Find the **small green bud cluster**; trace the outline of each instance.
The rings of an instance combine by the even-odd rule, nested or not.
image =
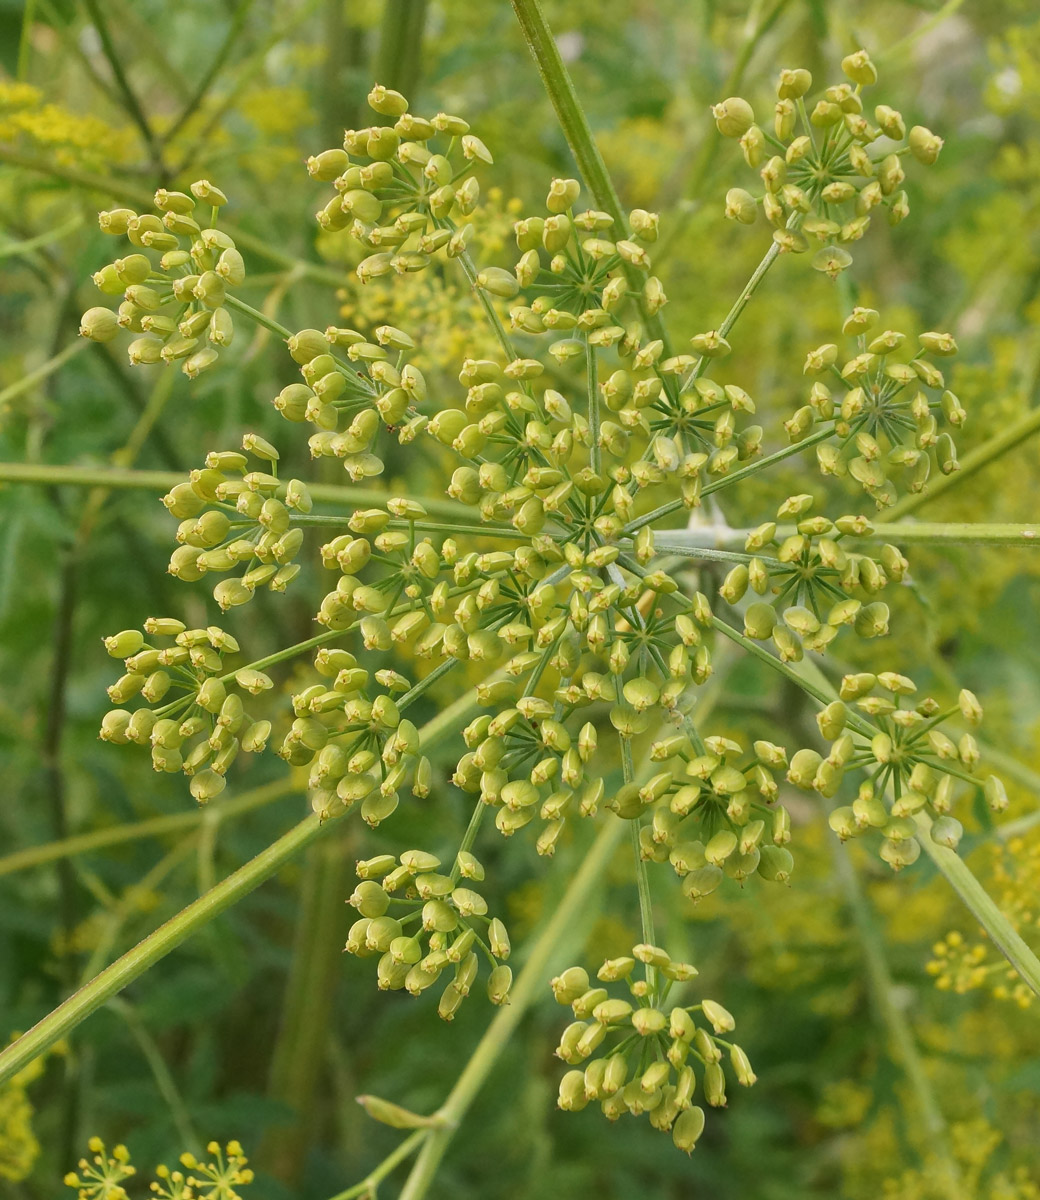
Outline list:
[[[841,61],[846,82],[827,87],[815,103],[805,100],[813,85],[810,71],[800,68],[780,71],[771,134],[758,125],[750,103],[734,96],[712,107],[717,127],[724,137],[738,139],[747,165],[758,172],[764,190],[758,196],[742,188],[731,188],[726,197],[725,216],[745,224],[754,224],[759,208],[774,227],[773,238],[781,252],[802,252],[817,244],[812,266],[834,278],[853,261],[846,247],[864,236],[875,209],[886,210],[890,225],[900,223],[909,212],[902,161],[908,153],[926,166],[936,162],[944,141],[923,126],[913,126],[908,135],[902,115],[883,103],[873,109],[873,122],[864,111],[863,89],[877,83],[877,71],[865,50],[858,50]],[[782,154],[770,154],[775,146]]]
[[[849,540],[872,533],[872,526],[861,516],[844,515],[833,521],[823,515],[813,515],[814,499],[808,492],[786,498],[777,509],[777,518],[751,530],[744,547],[753,557],[729,570],[719,588],[719,594],[730,606],[742,603],[748,595],[759,596],[743,608],[744,633],[755,640],[772,640],[783,662],[801,661],[805,649],[822,653],[845,626],[865,640],[888,633],[889,607],[877,598],[889,582],[901,582],[910,567],[897,547],[885,544],[877,558],[850,550]]]
[[[853,479],[881,508],[894,503],[898,492],[891,476],[899,472],[910,493],[923,491],[934,466],[945,476],[959,469],[952,433],[940,430],[940,422],[959,430],[968,416],[956,395],[946,388],[943,372],[927,357],[947,357],[957,354],[957,344],[950,333],[926,332],[917,336],[917,348],[907,362],[894,361],[891,356],[910,341],[905,333],[893,330],[875,331],[880,316],[875,309],[856,307],[844,323],[843,332],[857,339],[857,354],[839,365],[837,345],[829,342],[809,352],[802,372],[815,378],[808,400],[784,425],[792,443],[807,437],[818,422],[832,422],[838,444],[823,442],[816,449],[819,468],[825,476]],[[836,397],[825,380],[832,377],[844,391]]]
[[[520,257],[512,273],[489,268],[476,277],[478,286],[508,300],[525,291],[524,302],[510,309],[511,326],[515,331],[531,334],[550,332],[563,337],[549,349],[558,362],[581,355],[583,339],[598,347],[619,346],[635,332],[619,322],[624,306],[637,299],[647,315],[655,315],[668,302],[660,280],[651,275],[644,279],[637,292],[629,292],[631,268],[646,274],[652,265],[648,248],[658,239],[659,215],[637,208],[628,214],[628,228],[618,229],[611,214],[595,210],[573,211],[581,192],[578,180],[557,178],[551,182],[546,201],[547,214],[522,217],[513,226]]]
[[[452,217],[466,217],[476,209],[480,195],[478,180],[469,172],[472,165],[493,163],[490,152],[462,118],[441,112],[428,120],[409,111],[409,102],[399,93],[376,84],[367,98],[371,108],[381,115],[396,118],[394,125],[379,125],[344,132],[343,148],[328,149],[308,159],[307,167],[313,179],[333,184],[336,193],[316,216],[320,227],[331,232],[345,230],[369,252],[356,269],[362,283],[390,274],[404,275],[427,269],[440,255],[451,259],[463,254],[471,231],[466,225],[456,230]]]
[[[242,575],[219,581],[212,595],[223,611],[250,602],[257,588],[265,586],[272,592],[282,592],[301,570],[294,560],[303,543],[303,529],[292,525],[293,514],[307,514],[313,505],[306,484],[294,479],[284,483],[277,478],[278,451],[261,436],[250,433],[243,436],[242,451],[213,451],[207,455],[204,467],[192,471],[186,482],[179,484],[163,497],[164,506],[179,520],[176,536],[178,547],[171,556],[168,572],[177,578],[191,583],[210,573],[222,574],[244,566]],[[264,469],[250,470],[249,455],[261,462]]]
[[[294,766],[310,766],[308,782],[312,807],[323,819],[341,814],[357,806],[363,820],[373,828],[397,810],[400,792],[406,785],[418,799],[429,795],[432,774],[430,762],[420,751],[420,739],[414,723],[402,717],[397,700],[410,684],[393,669],[378,669],[373,677],[346,648],[321,648],[315,656],[315,667],[321,680],[291,697],[294,720],[277,752]],[[363,636],[369,618],[360,618]]]
[[[645,860],[670,864],[682,881],[682,893],[694,902],[714,892],[727,876],[742,886],[754,874],[770,882],[787,883],[793,870],[793,858],[787,847],[791,837],[789,813],[776,803],[779,791],[775,773],[787,767],[787,752],[783,747],[763,740],[756,741],[750,759],[736,765],[745,755],[739,743],[723,736],[708,736],[697,750],[683,733],[653,743],[650,756],[653,763],[674,765],[654,775],[641,786],[625,784],[609,806],[621,816],[638,816],[648,804],[655,804],[650,822],[640,828],[641,854]]]
[[[285,386],[273,400],[274,407],[290,422],[310,424],[315,430],[308,442],[312,457],[340,458],[351,481],[358,483],[382,473],[384,464],[372,448],[382,427],[400,427],[400,441],[410,441],[426,421],[416,416],[415,406],[426,398],[426,382],[420,370],[404,359],[416,345],[404,331],[387,324],[376,328],[373,341],[356,330],[331,326],[323,333],[314,329],[301,330],[288,339],[289,354],[299,366],[303,382]]]
[[[479,975],[481,954],[491,966],[486,985],[487,995],[494,1005],[507,1003],[513,974],[506,962],[511,951],[507,929],[497,917],[489,918],[487,902],[472,885],[484,879],[484,866],[469,851],[460,851],[450,872],[443,874],[439,857],[422,850],[409,850],[396,857],[386,854],[357,863],[358,885],[347,902],[361,914],[350,928],[345,950],[359,957],[378,957],[377,979],[380,990],[405,990],[415,997],[436,984],[446,971],[452,975],[439,997],[438,1012],[443,1020],[451,1021]]]
[[[111,702],[122,706],[139,695],[149,706],[130,711],[118,706],[104,716],[99,735],[107,743],[150,745],[153,766],[156,771],[182,772],[191,779],[190,792],[201,805],[216,797],[224,790],[226,773],[241,751],[253,753],[263,751],[271,730],[270,721],[253,719],[244,709],[243,694],[255,697],[274,687],[270,677],[251,667],[228,672],[224,658],[239,653],[238,641],[217,626],[191,630],[177,618],[150,618],[144,622],[144,632],[127,629],[105,639],[105,648],[111,657],[124,659],[125,673],[107,690]],[[155,640],[172,641],[171,645],[159,646]]]
[[[612,1122],[627,1112],[636,1117],[645,1113],[654,1128],[671,1133],[674,1146],[690,1154],[704,1129],[705,1111],[693,1103],[698,1091],[709,1107],[725,1107],[727,1099],[723,1056],[727,1056],[738,1084],[749,1087],[757,1080],[744,1050],[722,1037],[736,1027],[732,1014],[712,999],[690,1006],[667,1006],[668,993],[698,975],[692,964],[672,960],[662,948],[642,943],[633,948],[632,955],[605,961],[596,975],[600,985],[625,982],[630,999],[611,996],[606,986],[594,986],[584,967],[570,967],[550,982],[558,1004],[570,1006],[576,1020],[564,1029],[555,1054],[573,1068],[560,1079],[558,1106],[565,1111],[579,1111],[594,1101]],[[637,961],[643,964],[655,983],[633,977]]]
[[[982,755],[974,735],[969,731],[955,739],[941,727],[950,718],[959,718],[973,728],[981,723],[983,709],[972,692],[962,689],[956,705],[944,710],[932,696],[912,702],[918,688],[910,677],[895,672],[860,673],[843,676],[838,699],[824,707],[816,717],[821,734],[831,745],[826,757],[811,748],[798,751],[791,759],[786,779],[794,785],[829,798],[837,794],[850,768],[866,774],[853,804],[836,807],[829,816],[830,827],[843,841],[878,830],[884,838],[878,853],[896,871],[915,862],[921,853],[915,814],[925,812],[932,818],[931,839],[954,850],[964,833],[960,822],[951,815],[957,782],[966,782],[982,794],[991,811],[1002,812],[1009,802],[1000,778],[991,774],[981,782],[972,777]]]
[[[138,335],[127,348],[132,365],[181,362],[183,373],[192,378],[213,366],[221,349],[231,345],[235,329],[227,304],[232,289],[244,282],[246,266],[231,236],[216,227],[220,209],[227,201],[226,195],[206,179],[191,183],[190,194],[159,189],[153,199],[159,214],[139,214],[127,208],[99,213],[100,229],[114,236],[125,235],[137,251],[101,268],[92,278],[102,294],[124,296],[116,312],[104,307],[91,308],[81,317],[80,334],[96,342],[111,342],[122,328]],[[208,211],[208,224],[203,228],[196,206]]]

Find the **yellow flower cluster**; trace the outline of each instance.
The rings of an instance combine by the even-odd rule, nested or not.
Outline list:
[[[953,930],[933,946],[933,957],[926,967],[940,989],[962,993],[981,988],[989,988],[996,999],[1012,1001],[1021,1007],[1029,1007],[1034,999],[1033,993],[1019,978],[1014,970],[987,941],[968,941],[960,932]],[[994,861],[990,878],[990,887],[1001,910],[1024,937],[1034,940],[1040,929],[1040,907],[1037,902],[1040,885],[1040,837],[1015,837],[1006,843],[989,848]]]
[[[156,1180],[149,1185],[153,1200],[242,1200],[239,1188],[253,1182],[254,1175],[238,1141],[233,1139],[223,1147],[214,1140],[206,1146],[207,1160],[200,1160],[188,1151],[180,1155],[179,1168],[172,1169],[162,1164],[155,1169]],[[66,1186],[76,1190],[78,1200],[128,1200],[129,1194],[123,1184],[138,1174],[126,1145],[118,1144],[108,1151],[102,1139],[96,1136],[88,1141],[90,1158],[80,1158],[77,1171],[68,1173],[64,1179]]]
[[[40,1146],[32,1126],[34,1110],[27,1094],[27,1086],[42,1073],[43,1065],[41,1058],[32,1062],[0,1089],[0,1178],[17,1183],[29,1175],[40,1153]]]
[[[48,152],[57,165],[77,165],[85,163],[109,164],[128,160],[133,155],[134,135],[128,128],[115,128],[99,118],[82,113],[75,113],[57,104],[43,102],[42,92],[28,84],[0,81],[0,141],[17,144],[24,143]]]

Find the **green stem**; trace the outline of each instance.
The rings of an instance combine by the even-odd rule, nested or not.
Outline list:
[[[290,777],[257,788],[209,809],[201,808],[118,825],[19,850],[0,858],[0,877],[62,859],[74,857],[111,846],[153,837],[160,837],[198,824],[215,810],[222,820],[242,815],[298,790],[298,786]]]
[[[626,232],[628,227],[624,212],[570,77],[538,0],[511,0],[512,6],[580,173],[591,192],[598,208],[608,213],[613,219],[617,230]],[[636,293],[647,329],[651,337],[664,341],[667,353],[668,337],[660,314],[649,314],[642,297],[642,286],[647,274],[626,263],[625,272]]]
[[[893,65],[907,54],[920,39],[957,12],[963,6],[964,0],[947,0],[942,7],[919,24],[908,34],[888,47],[883,48],[875,56],[876,62],[886,66]]]
[[[605,870],[624,833],[624,821],[608,819],[602,826],[553,914],[532,946],[528,957],[510,992],[509,1001],[496,1015],[436,1116],[443,1124],[428,1131],[418,1158],[400,1194],[399,1200],[419,1200],[426,1195],[449,1144],[502,1052],[536,995],[545,986],[547,969],[569,928],[586,906],[590,895],[602,883]]]
[[[726,337],[737,321],[761,282],[779,255],[780,249],[778,243],[772,242],[735,301],[717,331],[722,338]],[[702,375],[711,361],[707,356],[702,356],[684,383],[684,387]]]
[[[0,406],[6,404],[58,370],[70,359],[91,345],[90,341],[83,339],[71,343],[62,350],[35,369],[0,391]]]
[[[36,463],[0,463],[0,482],[34,483],[50,486],[70,486],[139,489],[163,492],[186,480],[182,473],[150,470],[127,470],[116,468],[98,468]],[[307,487],[313,499],[324,503],[341,504],[352,509],[368,505],[381,506],[394,494],[385,490],[353,486],[311,484]],[[424,496],[419,498],[429,513],[447,517],[472,516],[474,509],[451,499],[428,498]]]
[[[224,301],[226,305],[247,315],[256,322],[285,340],[293,336],[291,331],[259,310],[231,294],[227,294]]]
[[[746,466],[709,482],[702,487],[701,496],[706,496],[739,482],[778,462],[786,459],[825,440],[833,434],[833,426],[829,424],[806,438],[754,461]],[[684,508],[684,503],[680,498],[660,506],[629,523],[622,532],[624,536],[629,536],[645,525],[650,524],[664,516]]]
[[[952,850],[933,841],[930,835],[933,819],[925,812],[919,812],[913,817],[918,829],[918,839],[923,849],[985,931],[994,945],[1004,956],[1016,972],[1035,994],[1040,996],[1040,962],[1035,954],[1003,914],[964,861]]]
[[[332,822],[322,823],[316,815],[310,815],[242,867],[171,919],[87,983],[7,1048],[0,1052],[0,1085],[6,1081],[65,1036],[85,1019],[173,950],[192,934],[264,882],[331,826]]]
[[[930,834],[932,819],[926,812],[919,812],[914,817],[921,847],[1021,978],[1036,994],[1040,996],[1040,961],[987,893],[963,860],[953,851],[932,841]],[[815,665],[805,660],[795,665],[783,663],[761,645],[744,636],[716,616],[712,623],[716,629],[782,674],[824,705],[835,699],[837,695]],[[868,738],[879,732],[872,724],[850,710],[848,725]]]
[[[888,1034],[894,1057],[901,1066],[913,1091],[922,1121],[929,1151],[936,1154],[941,1172],[941,1184],[949,1200],[963,1200],[964,1193],[959,1171],[950,1149],[948,1128],[920,1056],[911,1026],[903,1009],[894,999],[894,985],[885,955],[884,943],[868,899],[862,888],[847,848],[841,846],[837,839],[830,838],[830,847],[836,875],[841,885],[859,935],[868,983],[878,1018]]]
[[[376,1187],[398,1165],[412,1154],[429,1136],[430,1130],[423,1128],[415,1131],[407,1138],[363,1180],[342,1192],[336,1194],[331,1200],[352,1200],[374,1196]]]
[[[427,0],[385,0],[376,67],[376,79],[385,86],[393,88],[412,99],[419,79],[421,59],[421,48],[427,12]]]
[[[166,1103],[180,1142],[184,1149],[201,1154],[203,1144],[194,1125],[188,1108],[182,1096],[158,1046],[134,1007],[121,998],[113,998],[108,1005],[126,1025],[137,1044],[154,1078],[157,1090]]]
[[[339,835],[312,846],[305,857],[291,964],[286,981],[278,1031],[271,1054],[268,1081],[268,1097],[291,1112],[285,1120],[273,1122],[266,1133],[261,1158],[284,1185],[296,1186],[312,1141],[320,1096],[319,1087],[339,980],[342,975],[342,948],[347,933],[347,909],[342,900],[350,892],[350,867],[345,829]]]
[[[478,271],[467,250],[463,250],[457,259],[472,289],[483,309],[488,322],[504,351],[510,362],[518,357],[516,349],[488,293],[476,283]]]
[[[590,440],[590,463],[592,470],[598,474],[601,469],[600,422],[600,412],[597,371],[595,349],[586,336],[586,354],[589,428]]]
[[[640,838],[640,821],[636,819],[628,822],[630,830],[630,838],[639,904],[642,942],[646,944],[656,945],[656,941],[652,900],[646,863],[642,856]],[[634,772],[630,739],[621,736],[621,753],[624,783],[629,784],[633,782]],[[644,968],[646,980],[653,995],[656,975],[653,966],[648,965]]]
[[[450,872],[450,877],[453,883],[457,882],[461,874],[458,858],[458,855],[470,851],[475,841],[488,806],[483,800],[478,800],[476,803]]]
[[[865,540],[900,541],[906,543],[988,544],[999,545],[1040,545],[1040,524],[1031,523],[913,522],[876,522]]]
[[[133,122],[138,126],[151,158],[153,167],[164,175],[162,150],[135,93],[130,85],[97,0],[85,0],[85,5],[91,21],[99,37],[105,57],[111,70],[118,90],[123,100],[123,105]]]
[[[916,511],[924,505],[936,499],[1009,451],[1014,449],[1040,429],[1040,407],[1030,410],[999,433],[971,451],[960,461],[960,469],[950,475],[942,476],[933,482],[922,492],[905,497],[894,505],[887,513],[889,521]]]
[[[874,523],[869,533],[856,536],[855,541],[953,544],[1040,545],[1040,523],[1001,523],[886,521]],[[686,553],[692,550],[714,552],[717,547],[742,545],[752,530],[707,526],[693,529],[663,529],[655,531],[655,545],[658,550],[674,553]],[[779,542],[798,531],[794,524],[777,525],[775,538]]]
[[[47,229],[35,236],[18,241],[13,241],[0,245],[0,259],[28,254],[39,247],[51,244],[69,236],[83,225],[84,219],[80,213],[76,212],[67,220],[58,226]]]
[[[164,147],[170,144],[203,103],[238,40],[255,0],[241,0],[236,10],[224,39],[207,70],[179,115],[162,136],[161,143]]]
[[[20,82],[25,82],[28,75],[29,60],[31,51],[31,35],[35,20],[36,0],[26,0],[23,12],[19,42],[16,71],[16,79]]]

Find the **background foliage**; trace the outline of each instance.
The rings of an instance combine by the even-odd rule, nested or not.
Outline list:
[[[316,191],[300,164],[356,123],[373,78],[413,95],[420,107],[480,115],[479,133],[496,154],[496,190],[486,194],[486,259],[511,237],[511,212],[540,200],[546,177],[574,169],[507,4],[410,0],[186,0],[174,9],[159,0],[7,0],[0,10],[0,460],[187,471],[211,445],[234,445],[245,427],[286,445],[270,398],[292,378],[283,352],[262,330],[226,355],[231,362],[199,380],[129,371],[119,355],[75,339],[80,311],[97,301],[88,276],[109,256],[94,211],[208,174],[228,192],[250,262],[249,301],[293,328],[325,323],[337,303],[345,321],[402,323],[421,344],[420,365],[437,387],[456,388],[460,328],[474,302],[463,289],[420,276],[403,292],[354,282],[342,243],[315,234]],[[895,877],[855,846],[838,848],[810,799],[792,800],[800,850],[795,885],[771,896],[673,903],[668,945],[694,954],[707,985],[721,980],[760,1078],[686,1160],[644,1125],[556,1111],[558,1010],[549,1000],[526,1018],[450,1152],[436,1194],[480,1198],[562,1196],[932,1197],[936,1120],[946,1125],[970,1195],[1013,1200],[1040,1197],[1040,1025],[971,921],[926,864]],[[725,188],[743,184],[740,157],[720,150],[707,105],[734,91],[767,102],[778,66],[829,64],[862,44],[880,65],[890,103],[947,138],[940,169],[911,180],[912,220],[857,250],[857,303],[878,305],[894,328],[950,328],[962,346],[954,383],[972,418],[960,439],[962,458],[1035,410],[1040,350],[1040,23],[1027,0],[927,3],[555,0],[545,6],[624,204],[661,210],[664,247],[655,254],[675,328],[712,328],[756,264],[762,243],[720,217]],[[91,1133],[129,1142],[142,1165],[214,1138],[241,1138],[260,1174],[252,1195],[325,1198],[361,1176],[395,1145],[352,1101],[360,1091],[390,1096],[420,1112],[436,1108],[490,1015],[482,999],[438,1027],[429,1001],[376,993],[361,965],[341,957],[354,859],[380,852],[382,835],[347,824],[91,1018],[68,1045],[0,1092],[0,1187],[19,1197],[51,1196]],[[170,520],[152,492],[11,484],[0,490],[0,830],[7,851],[188,810],[183,785],[95,738],[111,667],[99,638],[156,611],[205,624],[209,593],[166,576]],[[306,802],[276,785],[239,816],[210,813],[121,843],[30,866],[0,855],[0,1039],[27,1027],[66,993],[287,828]],[[983,812],[969,834],[973,866],[1034,947],[1038,942],[1040,653],[1035,635],[1040,563],[1027,549],[917,550],[915,580],[896,611],[893,636],[925,687],[955,677],[984,700],[990,757],[1016,785],[1009,825],[991,838]],[[742,325],[731,372],[778,419],[801,405],[803,349],[831,337],[839,296],[796,259],[769,276]],[[1030,520],[1040,478],[1036,442],[1025,441],[927,500],[928,520]],[[547,874],[520,844],[487,849],[515,942],[549,910],[567,868]],[[717,703],[724,722],[762,737],[804,719],[786,691],[751,665],[737,669]],[[560,958],[618,953],[636,938],[634,901],[608,877]],[[315,588],[305,579],[277,603],[254,602],[244,618],[257,651],[309,636]],[[449,840],[465,816],[444,749],[423,819],[426,841]],[[236,780],[239,795],[282,778],[269,762]],[[287,446],[289,474],[306,471],[299,445]],[[434,466],[408,490],[439,487]],[[912,1035],[911,1071],[898,1031]]]

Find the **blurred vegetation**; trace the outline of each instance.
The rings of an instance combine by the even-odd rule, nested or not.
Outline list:
[[[336,304],[345,321],[406,323],[433,388],[454,390],[470,294],[430,272],[401,289],[357,286],[340,242],[316,234],[314,189],[301,163],[357,122],[372,79],[401,88],[422,107],[479,116],[479,134],[497,155],[495,189],[484,196],[487,259],[510,239],[512,214],[542,197],[546,177],[574,169],[508,5],[466,0],[182,0],[6,0],[0,13],[0,461],[188,471],[212,445],[235,444],[246,427],[285,445],[270,398],[293,377],[276,341],[260,329],[190,387],[179,373],[138,374],[107,348],[75,339],[80,311],[96,301],[88,277],[108,257],[95,210],[208,175],[235,199],[229,214],[250,263],[249,302],[293,328],[324,324]],[[644,1124],[556,1111],[558,1009],[549,1001],[529,1013],[449,1152],[435,1195],[529,1200],[546,1196],[927,1199],[941,1195],[931,1161],[936,1136],[885,1015],[892,1008],[909,1025],[926,1091],[936,1102],[972,1198],[1040,1198],[1040,1024],[969,917],[927,864],[895,877],[855,847],[839,848],[809,799],[790,803],[798,824],[798,874],[788,890],[671,904],[670,946],[687,941],[707,987],[721,979],[760,1078],[687,1160]],[[1040,351],[1040,19],[1031,0],[938,3],[758,0],[554,0],[545,6],[624,204],[660,210],[663,247],[654,255],[676,330],[717,325],[759,258],[762,241],[721,216],[725,188],[743,184],[740,156],[720,146],[707,105],[734,91],[769,104],[778,67],[802,64],[816,72],[862,44],[878,62],[895,106],[947,139],[940,169],[911,180],[912,220],[857,247],[856,302],[877,305],[895,329],[950,328],[961,345],[954,385],[972,417],[960,443],[962,459],[1036,408]],[[0,1090],[0,1189],[21,1200],[54,1195],[91,1134],[128,1143],[142,1165],[239,1137],[259,1175],[250,1196],[325,1199],[368,1172],[397,1142],[353,1103],[358,1092],[390,1096],[420,1113],[436,1109],[489,1018],[489,1005],[472,1000],[452,1025],[437,1025],[430,1000],[377,993],[355,960],[341,958],[353,859],[381,852],[385,835],[347,824],[96,1013],[61,1049]],[[166,576],[169,519],[153,492],[8,483],[0,493],[0,824],[5,852],[188,810],[183,784],[96,740],[110,668],[100,636],[159,612],[205,624],[209,593]],[[1025,548],[922,548],[893,624],[895,648],[926,687],[961,681],[987,705],[987,744],[1013,784],[1012,836],[993,837],[984,811],[969,832],[973,866],[1035,947],[1038,937],[1040,734],[1040,561]],[[284,831],[305,808],[297,793],[275,787],[238,817],[211,812],[162,832],[24,868],[0,855],[0,1039],[26,1028],[74,987]],[[745,317],[727,370],[779,421],[803,402],[805,349],[831,338],[843,301],[799,258],[770,275]],[[1036,520],[1040,478],[1036,439],[1017,446],[917,509],[931,520]],[[516,941],[549,909],[579,851],[564,845],[553,873],[513,841],[484,847]],[[742,663],[718,701],[722,722],[761,738],[806,719],[786,689]],[[609,879],[560,957],[628,952],[638,920],[630,891]],[[244,619],[258,651],[309,636],[315,589],[306,578],[276,604],[258,598]],[[466,818],[443,748],[423,821],[425,842],[448,841]],[[288,474],[339,483],[327,460],[306,468],[300,440],[286,447]],[[769,486],[769,504],[806,486],[794,464]],[[282,778],[269,762],[238,778],[238,794]],[[436,462],[409,489],[440,488]],[[387,485],[405,469],[391,457]]]

